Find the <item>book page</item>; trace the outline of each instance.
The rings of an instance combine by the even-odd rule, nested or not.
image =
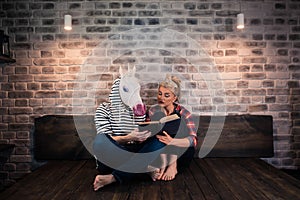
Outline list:
[[[155,124],[160,124],[172,121],[181,118],[176,114],[171,114],[173,115],[166,116],[162,118],[158,121],[141,122],[138,123],[138,125],[142,125]]]
[[[160,123],[164,123],[169,122],[180,118],[179,117],[177,114],[173,114],[168,116],[167,116],[160,119],[159,121]]]

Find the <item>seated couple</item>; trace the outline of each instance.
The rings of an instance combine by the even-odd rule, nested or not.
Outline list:
[[[153,181],[160,180],[168,181],[174,179],[177,173],[188,167],[194,155],[197,139],[196,127],[190,112],[178,103],[180,95],[180,79],[174,76],[167,76],[167,78],[159,84],[157,96],[157,105],[150,108],[147,114],[146,121],[156,120],[164,116],[168,116],[176,113],[180,118],[170,123],[166,123],[159,134],[152,136],[150,131],[140,131],[136,128],[132,129],[128,128],[130,124],[126,124],[126,118],[122,119],[122,113],[119,112],[117,118],[112,115],[118,111],[114,111],[111,106],[105,104],[100,105],[96,111],[95,120],[97,135],[94,142],[94,153],[97,160],[97,168],[99,173],[94,180],[93,187],[95,191],[104,186],[114,182],[125,183],[131,181],[137,173],[148,173]],[[141,121],[145,120],[145,116],[139,119],[135,117],[135,121]],[[123,134],[112,134],[115,132],[126,132]],[[127,127],[129,130],[126,134]],[[114,92],[112,88],[111,94]]]

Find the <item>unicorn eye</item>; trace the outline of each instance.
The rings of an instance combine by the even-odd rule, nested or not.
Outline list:
[[[123,91],[125,92],[129,92],[129,89],[125,86],[123,86]]]

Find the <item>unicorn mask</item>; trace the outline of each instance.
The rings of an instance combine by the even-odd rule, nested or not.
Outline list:
[[[135,78],[135,67],[130,71],[128,71],[125,75],[123,72],[121,66],[120,68],[120,74],[121,78],[120,81],[119,92],[121,99],[124,104],[128,106],[132,109],[135,116],[140,116],[145,115],[146,111],[146,108],[145,103],[144,105],[140,96],[140,85],[137,78]]]

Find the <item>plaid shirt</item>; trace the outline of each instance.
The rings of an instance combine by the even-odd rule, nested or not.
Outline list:
[[[191,113],[185,108],[183,106],[174,103],[175,108],[172,114],[178,114],[178,116],[184,119],[188,130],[188,138],[190,142],[191,145],[189,146],[193,146],[196,147],[197,143],[197,132],[194,120]],[[155,105],[149,109],[148,114],[146,121],[151,121],[150,118],[157,112],[161,111],[161,107],[159,105]]]

